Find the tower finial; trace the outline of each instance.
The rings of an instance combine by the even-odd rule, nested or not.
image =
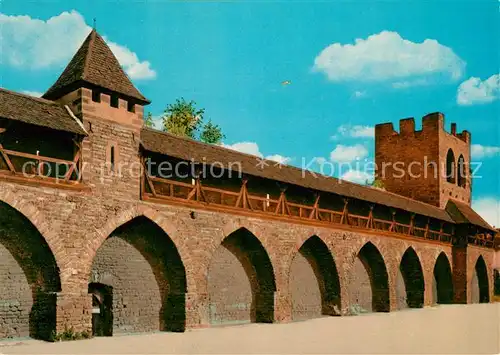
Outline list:
[[[96,18],[93,18],[93,29],[96,30]]]

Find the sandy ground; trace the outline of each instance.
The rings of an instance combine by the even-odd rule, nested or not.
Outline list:
[[[477,305],[453,305],[381,314],[370,314],[348,317],[324,318],[286,324],[251,324],[239,326],[223,327],[189,331],[185,333],[161,333],[110,337],[70,342],[48,343],[32,340],[14,340],[0,342],[0,354],[198,354],[327,354],[334,353],[357,354],[404,354],[408,353],[421,354],[482,354],[500,354],[500,303]]]

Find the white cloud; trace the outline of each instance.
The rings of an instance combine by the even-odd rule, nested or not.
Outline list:
[[[356,91],[353,93],[353,97],[357,98],[361,98],[366,96],[366,91]]]
[[[353,125],[355,126],[347,125],[342,125],[337,128],[337,134],[331,136],[331,139],[336,140],[342,137],[357,138],[374,138],[375,134],[375,130],[373,126]]]
[[[163,117],[161,116],[154,116],[152,117],[153,123],[153,128],[157,130],[163,130]]]
[[[0,64],[23,68],[38,69],[65,65],[76,52],[91,30],[82,15],[74,10],[70,12],[64,12],[45,21],[24,15],[18,16],[10,16],[0,13],[0,40],[3,48],[7,48],[0,57]],[[113,42],[104,37],[106,41],[124,69],[132,79],[153,79],[157,73],[151,68],[151,64],[147,61],[139,61],[137,54],[126,47]]]
[[[351,146],[339,145],[330,153],[330,160],[337,163],[342,163],[351,162],[357,159],[362,159],[368,157],[368,151],[366,147],[360,144],[358,144]]]
[[[357,170],[349,170],[341,176],[341,179],[344,180],[359,184],[363,184],[364,186],[367,182],[371,183],[372,182],[374,178],[373,174],[370,174],[366,172]]]
[[[156,72],[152,69],[149,61],[143,61],[141,62],[138,58],[137,54],[133,52],[126,47],[122,46],[110,41],[105,37],[103,37],[116,57],[131,79],[154,79],[156,76]]]
[[[264,154],[261,153],[258,144],[254,142],[239,142],[231,145],[222,144],[223,147],[234,150],[244,153],[256,156],[264,159]],[[265,159],[270,160],[277,162],[281,164],[288,164],[293,158],[277,154],[273,154],[265,156]]]
[[[485,146],[478,144],[472,144],[471,149],[471,154],[472,158],[479,159],[487,158],[492,157],[498,155],[500,155],[500,147],[490,146]]]
[[[462,77],[465,67],[465,62],[454,53],[452,49],[442,45],[433,39],[426,39],[421,43],[415,43],[402,38],[397,32],[384,31],[364,39],[356,39],[354,44],[348,44],[334,43],[323,49],[321,53],[315,58],[313,70],[326,74],[329,80],[334,82],[349,81],[374,82],[387,81],[393,84],[396,88],[416,85],[429,84],[433,82],[447,80],[455,81]]]
[[[500,199],[492,197],[484,197],[473,201],[472,206],[475,211],[484,219],[491,225],[496,227],[496,228],[500,227]]]
[[[22,90],[24,91],[20,91],[24,94],[31,96],[37,97],[41,97],[43,94],[42,92],[26,90]]]
[[[471,77],[460,84],[457,91],[457,104],[462,105],[469,105],[490,103],[492,101],[500,99],[500,74],[496,74],[483,81],[479,78],[475,77]]]
[[[229,145],[223,144],[224,147],[230,149],[243,153],[249,154],[252,155],[259,157],[263,157],[263,155],[260,151],[258,146],[257,143],[253,142],[239,142],[231,145]]]

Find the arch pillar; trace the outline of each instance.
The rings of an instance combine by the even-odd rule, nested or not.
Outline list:
[[[257,221],[255,223],[244,218],[232,216],[225,216],[220,222],[215,234],[205,246],[202,258],[197,260],[198,270],[198,299],[203,301],[207,300],[206,305],[199,305],[206,310],[201,311],[204,324],[202,326],[208,325],[211,321],[210,304],[210,294],[213,290],[213,284],[209,285],[209,273],[216,259],[214,258],[220,248],[228,238],[233,238],[232,243],[236,241],[233,237],[235,232],[246,231],[261,245],[256,248],[266,253],[259,253],[260,257],[267,259],[269,263],[257,264],[262,267],[255,271],[259,286],[266,285],[264,289],[259,291],[257,301],[260,306],[253,310],[253,316],[261,322],[286,322],[289,318],[288,305],[289,301],[288,292],[288,285],[285,275],[285,264],[283,260],[287,251],[287,246],[282,245],[282,239],[279,233],[279,229],[275,229],[268,225],[263,225]],[[272,287],[270,278],[271,274],[266,273],[272,271]],[[250,261],[253,267],[257,266],[254,261]],[[220,266],[216,266],[217,271],[220,275]],[[243,259],[248,251],[243,251]]]
[[[368,240],[364,239],[356,243],[351,240],[349,240],[345,234],[338,233],[330,238],[323,239],[330,251],[334,256],[338,274],[339,275],[340,295],[340,315],[349,315],[351,306],[350,301],[350,286],[353,266],[360,249]]]
[[[92,295],[87,293],[86,290],[79,293],[71,292],[62,292],[57,294],[56,305],[56,333],[61,333],[70,328],[75,332],[85,332],[91,335],[92,333]]]
[[[396,288],[397,281],[399,268],[399,264],[392,262],[393,258],[389,257],[387,255],[383,255],[385,259],[385,263],[387,271],[388,277],[389,299],[389,310],[390,312],[398,310],[398,302]]]
[[[432,266],[428,266],[423,270],[424,278],[424,307],[432,306],[434,303],[433,289],[434,281],[434,275]]]
[[[433,292],[434,282],[434,268],[439,251],[435,251],[432,249],[424,249],[422,252],[421,262],[424,280],[424,307],[428,307],[434,305],[434,296]]]
[[[392,264],[388,262],[392,255],[389,251],[389,244],[379,240],[377,237],[369,237],[356,235],[351,239],[348,234],[342,234],[342,241],[338,240],[340,245],[333,247],[339,251],[335,255],[342,256],[337,264],[339,275],[341,291],[341,314],[351,314],[351,306],[350,302],[352,296],[351,291],[353,284],[355,275],[354,269],[356,261],[361,251],[366,245],[371,244],[376,250],[381,259],[376,261],[383,263],[384,273],[383,278],[387,277],[387,295],[382,296],[388,301],[388,308],[384,311],[390,311],[392,303],[397,306],[397,300],[395,290],[391,292],[391,287],[395,282],[397,274],[391,277]],[[377,288],[371,286],[372,300],[375,292],[381,293],[382,289],[385,294],[385,289]],[[369,275],[371,279],[370,284],[373,280],[373,275]],[[373,264],[369,266],[372,268]]]
[[[186,329],[193,329],[204,328],[209,327],[210,322],[209,315],[209,294],[205,292],[203,293],[189,292],[185,294],[186,316]]]
[[[276,290],[274,297],[274,321],[277,323],[286,323],[292,321],[292,301],[291,292],[282,290]]]
[[[454,294],[454,303],[461,304],[466,304],[468,300],[468,295],[470,292],[468,285],[467,268],[468,257],[467,256],[467,246],[466,241],[455,245],[452,248],[452,265],[451,263],[452,271]]]

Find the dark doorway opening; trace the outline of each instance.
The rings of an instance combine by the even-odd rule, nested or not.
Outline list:
[[[378,249],[370,241],[362,247],[358,255],[358,256],[369,275],[372,292],[372,310],[375,312],[389,312],[390,310],[388,276],[384,260]]]
[[[475,271],[477,275],[477,280],[479,288],[479,303],[489,303],[489,285],[488,280],[487,269],[486,264],[482,256],[480,256],[476,263],[475,267]]]
[[[434,301],[439,304],[452,304],[454,291],[453,290],[453,283],[451,267],[449,261],[447,257],[443,252],[438,257],[434,269],[434,274],[435,288]]]
[[[88,291],[92,296],[92,332],[93,336],[113,336],[113,314],[112,310],[113,298],[113,290],[111,286],[98,283],[90,283]]]
[[[235,324],[240,324],[248,322],[265,323],[272,323],[274,319],[274,293],[276,289],[273,267],[266,251],[257,237],[245,228],[241,228],[227,236],[215,252],[209,268],[208,275],[210,321],[212,325]]]
[[[403,276],[406,293],[406,300],[408,308],[419,308],[423,307],[424,301],[424,288],[425,288],[423,272],[419,259],[414,249],[410,247],[403,255],[400,265],[400,270]]]
[[[317,235],[311,237],[303,244],[294,258],[291,266],[290,275],[290,286],[292,298],[292,319],[308,319],[318,317],[322,315],[340,315],[341,302],[340,301],[340,283],[338,274],[334,259],[327,246]],[[320,299],[317,298],[319,293]]]

